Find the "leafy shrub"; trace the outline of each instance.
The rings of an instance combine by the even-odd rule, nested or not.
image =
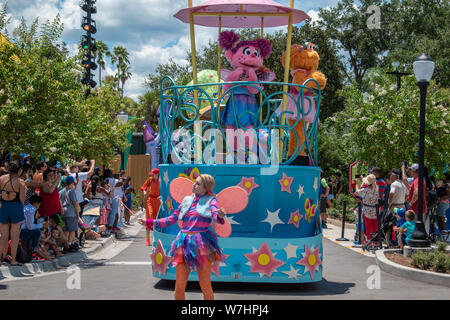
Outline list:
[[[418,251],[418,252],[414,254],[411,256],[412,260],[412,265],[417,268],[424,270],[427,270],[432,266],[433,262],[433,254],[429,252]]]
[[[343,205],[345,200],[347,202],[346,207],[346,221],[353,222],[355,221],[355,217],[352,209],[356,206],[356,202],[353,196],[348,194],[342,194],[338,199],[334,199],[333,203],[333,207],[327,210],[328,215],[332,217],[337,219],[342,220]]]
[[[439,242],[436,242],[437,249],[435,250],[438,252],[446,253],[444,252],[446,252],[447,244],[444,242],[437,241]]]
[[[434,271],[439,272],[445,273],[448,269],[449,270],[450,263],[450,257],[446,254],[442,252],[436,252],[433,256],[432,266]]]
[[[412,260],[412,265],[417,268],[425,270],[431,269],[437,272],[445,273],[450,270],[450,256],[446,252],[447,244],[443,242],[437,242],[437,247],[435,252],[427,252],[419,251],[411,256]]]

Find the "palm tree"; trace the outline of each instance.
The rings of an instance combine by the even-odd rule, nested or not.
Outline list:
[[[131,68],[130,66],[126,64],[122,64],[120,67],[121,73],[119,78],[122,84],[122,96],[123,98],[124,90],[124,85],[127,80],[131,78],[132,74],[131,71],[130,73]]]
[[[96,60],[98,64],[99,68],[99,85],[101,88],[101,73],[102,69],[105,70],[105,59],[104,61],[105,56],[111,57],[111,54],[108,47],[103,41],[100,40],[96,42],[97,49],[96,54]]]
[[[121,72],[121,68],[124,66],[129,65],[130,61],[129,60],[129,54],[127,50],[122,46],[115,46],[113,50],[113,54],[111,58],[112,63],[117,63],[117,69],[118,87],[117,85],[118,90],[120,90]]]

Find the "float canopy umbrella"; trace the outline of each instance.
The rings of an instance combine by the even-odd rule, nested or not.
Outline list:
[[[209,27],[219,27],[219,35],[222,27],[229,28],[261,28],[261,35],[263,38],[263,31],[264,27],[275,27],[287,25],[288,27],[284,83],[288,83],[289,77],[290,55],[291,50],[292,30],[292,25],[299,23],[304,20],[310,18],[305,12],[294,8],[294,0],[290,0],[289,8],[271,0],[209,0],[198,6],[192,6],[192,0],[188,0],[188,8],[181,9],[173,16],[184,22],[190,24],[190,33],[192,60],[193,78],[194,85],[198,84],[197,71],[194,24]],[[218,74],[220,74],[220,46],[218,46]],[[285,110],[286,104],[286,95],[283,95],[283,110]],[[281,120],[282,125],[286,122],[284,114]],[[287,92],[288,87],[284,84],[283,91]],[[197,95],[194,102],[198,102]],[[282,142],[279,149],[283,148]]]
[[[273,27],[289,25],[289,14],[292,13],[292,23],[296,24],[310,17],[304,12],[297,9],[284,6],[272,0],[210,0],[198,6],[182,9],[173,16],[186,23],[190,23],[190,14],[192,13],[194,17],[194,24],[203,26],[212,27],[239,28],[261,28],[261,17],[264,17],[264,27]],[[218,16],[221,16],[221,23],[219,23]]]

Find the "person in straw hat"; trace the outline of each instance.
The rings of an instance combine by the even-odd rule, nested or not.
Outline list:
[[[365,228],[366,234],[366,239],[370,239],[371,235],[377,232],[377,223],[376,204],[377,206],[379,196],[378,191],[378,187],[376,183],[376,176],[370,173],[367,177],[363,178],[363,188],[355,190],[356,192],[362,199],[362,212],[364,219]]]

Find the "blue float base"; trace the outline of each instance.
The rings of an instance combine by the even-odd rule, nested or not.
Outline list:
[[[238,185],[245,179],[251,179],[254,186],[251,191],[247,207],[241,212],[227,217],[232,227],[232,235],[228,238],[219,238],[219,244],[227,258],[212,275],[212,281],[291,283],[316,282],[322,280],[322,234],[318,204],[320,180],[320,167],[282,166],[273,167],[257,165],[201,165],[187,164],[169,165],[160,165],[161,191],[162,204],[157,218],[167,217],[179,204],[172,199],[169,193],[170,182],[181,175],[194,180],[198,173],[212,174],[216,182],[214,192],[218,193],[225,188]],[[155,247],[159,240],[167,254],[179,229],[176,224],[162,230],[154,230]],[[175,280],[175,269],[170,265],[165,274],[155,272],[154,277]],[[250,261],[244,254],[251,254],[255,252],[262,253],[260,259]],[[197,280],[197,272],[192,272],[188,280]],[[279,265],[271,268],[272,260]],[[260,251],[268,247],[268,251]]]

